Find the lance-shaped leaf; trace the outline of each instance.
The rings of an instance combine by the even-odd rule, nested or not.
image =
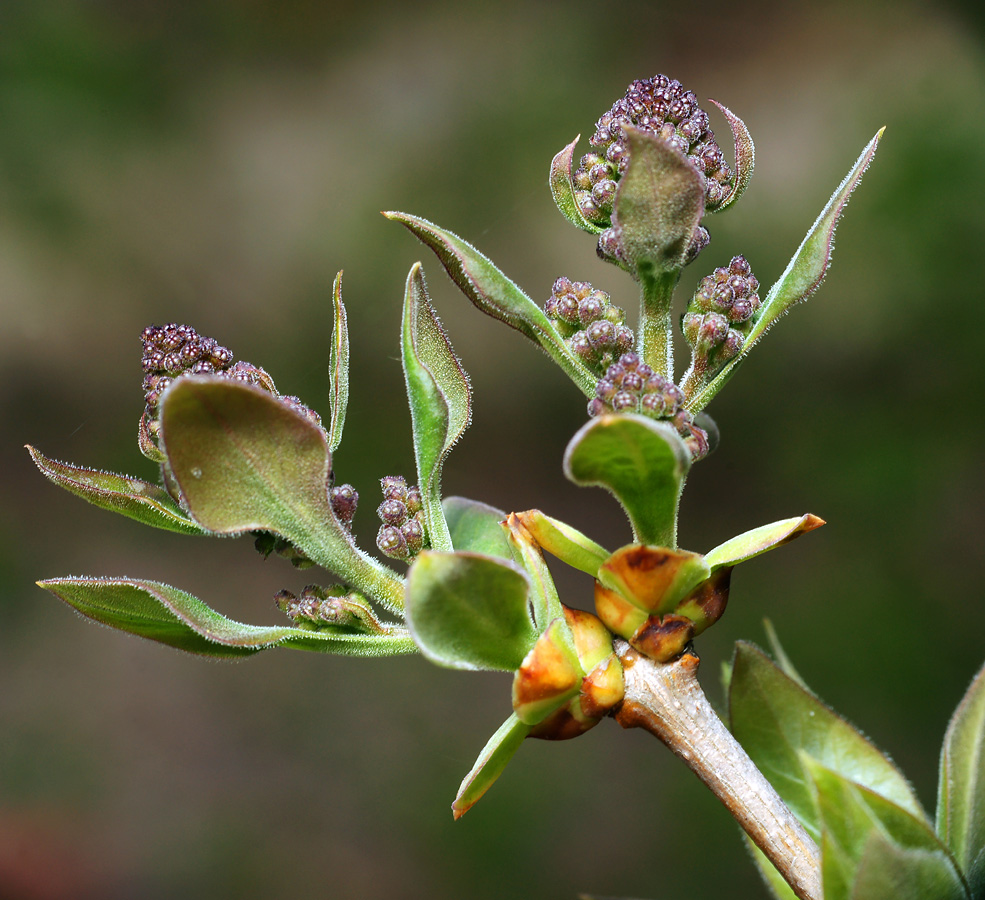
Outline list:
[[[506,518],[506,513],[484,503],[463,497],[453,496],[444,499],[442,503],[443,511],[454,549],[460,551],[469,551],[511,560],[513,556],[503,523]]]
[[[443,464],[452,447],[467,429],[471,419],[471,395],[468,376],[455,354],[430,302],[420,265],[416,263],[412,268],[407,279],[402,323],[402,358],[411,416],[419,485],[422,495],[427,531],[431,546],[436,550],[449,551],[454,549],[441,506],[441,476]]]
[[[349,392],[349,342],[346,311],[342,301],[342,271],[338,271],[333,287],[333,313],[334,320],[329,369],[330,409],[331,413],[328,434],[329,451],[334,453],[339,447],[342,437]]]
[[[193,653],[217,657],[237,657],[278,646],[355,656],[381,656],[416,652],[414,643],[405,627],[386,625],[380,634],[355,633],[327,626],[315,630],[289,626],[259,626],[240,623],[223,616],[192,595],[161,583],[145,580],[101,578],[63,578],[38,582],[39,586],[51,592],[87,617],[111,627]]]
[[[565,475],[578,485],[603,487],[614,495],[628,516],[638,543],[672,548],[676,547],[677,508],[685,477],[690,467],[690,454],[680,437],[670,425],[634,414],[602,415],[591,420],[578,431],[567,446],[563,462]]]
[[[719,374],[705,387],[687,402],[687,408],[694,412],[703,409],[733,374],[736,368],[770,327],[795,305],[807,299],[816,291],[828,270],[831,262],[836,227],[851,195],[874,156],[884,129],[880,129],[863,151],[853,167],[828,201],[778,281],[770,288],[739,354],[727,363]]]
[[[555,156],[551,163],[549,183],[555,203],[560,211],[568,221],[585,231],[597,235],[604,229],[589,222],[583,215],[576,201],[572,174],[573,168],[573,156],[576,145],[580,139],[580,134]]]
[[[910,877],[930,878],[928,893],[913,895],[938,900],[969,900],[953,861],[925,819],[914,815],[877,793],[857,784],[818,762],[802,750],[801,761],[812,780],[821,821],[822,877],[825,900],[849,900],[866,895],[859,892],[858,878],[861,861],[869,856],[873,840],[895,850],[889,857],[903,867],[914,869]],[[904,872],[883,871],[882,889],[876,894],[870,894],[871,900],[902,896],[887,890],[889,885],[897,881],[904,885],[909,879]]]
[[[715,548],[705,555],[705,560],[713,571],[724,566],[733,566],[787,543],[808,532],[825,524],[824,520],[810,513],[803,516],[782,520],[756,528],[732,538]]]
[[[530,598],[535,624],[540,631],[544,631],[552,621],[563,619],[563,609],[556,588],[540,547],[515,514],[510,514],[506,520],[506,531],[515,562],[527,573],[531,589]],[[574,653],[574,644],[570,633],[565,625],[563,629],[567,635],[566,640],[570,651]]]
[[[489,556],[467,552],[445,553],[424,550],[416,559],[408,574],[406,615],[411,632],[424,655],[437,664],[451,668],[512,671],[518,668],[538,637],[529,613],[529,583],[525,574],[512,564]]]
[[[587,396],[594,396],[599,378],[574,355],[545,314],[523,291],[480,252],[457,236],[425,220],[399,212],[384,212],[385,216],[404,225],[426,245],[433,250],[452,279],[465,295],[478,309],[516,329],[541,346]]]
[[[546,515],[539,510],[530,510],[514,514],[533,538],[542,548],[567,564],[597,578],[599,568],[610,555],[608,551],[566,523]]]
[[[942,747],[937,810],[937,832],[950,848],[966,876],[974,897],[985,897],[985,666],[976,676],[950,721]]]
[[[507,764],[531,730],[531,726],[521,722],[517,716],[513,713],[493,735],[482,750],[475,764],[463,781],[452,807],[454,818],[459,819],[480,799],[502,772]]]
[[[236,380],[214,376],[178,377],[167,390],[160,405],[161,438],[171,469],[192,517],[207,530],[227,534],[261,530],[281,535],[314,562],[336,573],[344,582],[395,611],[403,607],[403,582],[396,574],[355,547],[351,534],[332,513],[327,487],[331,461],[325,431],[268,392]]]
[[[819,839],[821,823],[811,776],[802,759],[801,751],[846,778],[881,795],[918,818],[926,817],[911,787],[892,762],[851,725],[782,671],[757,648],[745,642],[737,642],[729,694],[731,730],[755,763],[815,839]]]
[[[714,100],[710,100],[722,113],[728,122],[733,136],[735,161],[735,182],[731,192],[715,211],[719,212],[729,207],[739,199],[746,189],[752,177],[755,163],[755,147],[751,136],[744,122],[728,108]]]
[[[29,444],[27,448],[33,460],[43,474],[53,482],[96,506],[113,511],[151,526],[185,534],[206,534],[209,532],[191,519],[165,490],[158,486],[133,477],[89,469],[49,459]]]

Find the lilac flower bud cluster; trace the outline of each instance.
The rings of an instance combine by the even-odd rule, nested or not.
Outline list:
[[[380,480],[384,499],[376,511],[382,523],[377,536],[377,547],[387,557],[407,561],[412,560],[426,545],[427,539],[421,494],[417,487],[408,487],[406,480],[400,476],[385,476]]]
[[[742,256],[735,256],[727,267],[716,268],[712,274],[702,279],[682,319],[682,330],[687,341],[692,348],[694,377],[703,380],[740,352],[761,305],[758,294],[759,282],[752,273],[748,261]]]
[[[601,373],[622,354],[630,350],[634,344],[634,332],[625,325],[625,310],[611,304],[609,295],[586,282],[573,282],[564,276],[556,280],[545,306],[545,311],[574,354],[588,366]]]
[[[705,179],[705,206],[708,211],[714,211],[727,199],[733,188],[734,177],[710,128],[708,115],[698,107],[697,97],[678,82],[662,75],[632,82],[624,95],[598,121],[590,143],[598,151],[585,154],[574,174],[575,198],[583,217],[601,227],[610,226],[614,199],[619,179],[627,170],[630,157],[625,127],[631,126],[647,134],[660,137],[689,160]]]
[[[656,372],[633,352],[622,354],[616,363],[610,366],[598,384],[596,396],[588,404],[588,414],[593,417],[608,413],[634,413],[665,421],[672,425],[684,439],[694,460],[707,455],[709,448],[707,434],[694,424],[692,415],[683,407],[684,397],[680,389],[666,377]]]
[[[298,596],[287,590],[279,591],[274,598],[275,605],[298,625],[317,626],[327,625],[357,632],[381,632],[383,628],[368,605],[341,585],[335,585],[326,589],[317,585],[306,585]]]

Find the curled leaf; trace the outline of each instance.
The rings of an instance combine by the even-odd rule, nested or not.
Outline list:
[[[747,188],[753,174],[755,159],[755,147],[751,136],[744,122],[726,107],[714,100],[710,100],[722,113],[728,122],[732,133],[734,144],[735,168],[735,182],[731,192],[715,211],[719,212],[727,208],[738,200]]]
[[[207,534],[208,530],[191,519],[165,490],[158,486],[133,477],[79,467],[49,459],[29,444],[27,448],[36,465],[49,480],[98,507],[110,510],[154,527],[185,534]]]
[[[588,233],[598,234],[604,229],[591,223],[583,216],[575,198],[575,190],[572,177],[574,151],[580,138],[579,134],[575,139],[554,157],[551,164],[549,183],[555,203],[562,214],[570,222]]]
[[[471,418],[471,394],[468,376],[455,354],[430,302],[420,265],[416,263],[411,269],[406,286],[402,332],[402,359],[411,414],[415,454],[428,534],[432,548],[448,552],[454,548],[442,510],[440,489],[442,466],[450,451],[469,425]]]
[[[333,287],[333,304],[334,322],[329,369],[330,405],[331,415],[328,436],[329,451],[335,453],[341,442],[349,392],[349,342],[346,311],[342,301],[342,271],[338,271]]]
[[[557,332],[543,311],[523,291],[480,252],[457,236],[423,219],[398,212],[384,212],[385,216],[406,226],[416,237],[433,250],[453,281],[478,309],[516,329],[539,345],[565,372],[588,397],[595,395],[598,378],[570,349]]]
[[[729,361],[715,378],[687,402],[688,409],[695,412],[704,408],[733,374],[736,368],[771,326],[795,305],[808,299],[818,288],[830,266],[836,228],[850,197],[873,158],[884,130],[880,129],[865,148],[848,174],[830,198],[778,280],[770,289],[739,354]]]
[[[509,560],[513,559],[508,538],[502,524],[506,518],[506,513],[482,502],[462,497],[454,496],[443,499],[442,505],[443,511],[455,550],[476,552]]]
[[[406,629],[400,626],[387,625],[377,634],[356,633],[334,628],[307,629],[290,626],[260,626],[244,624],[223,616],[192,595],[160,582],[120,578],[62,578],[38,582],[39,586],[51,592],[87,617],[103,624],[192,653],[216,657],[233,657],[251,655],[258,651],[278,646],[355,656],[379,656],[412,653],[416,648]]]

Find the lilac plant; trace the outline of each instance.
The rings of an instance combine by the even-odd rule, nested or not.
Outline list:
[[[742,119],[715,102],[730,129],[735,165],[730,166],[694,93],[662,75],[636,81],[596,123],[588,152],[575,161],[576,138],[551,161],[550,187],[561,214],[595,238],[597,253],[636,282],[641,300],[635,332],[608,291],[568,276],[556,277],[542,308],[472,245],[421,217],[387,212],[429,247],[470,302],[538,344],[583,393],[589,419],[570,441],[563,458],[564,473],[577,485],[604,487],[626,512],[632,539],[613,551],[539,509],[508,513],[467,498],[442,496],[441,470],[471,419],[471,384],[433,309],[419,263],[407,277],[401,326],[401,352],[412,422],[417,477],[382,476],[376,548],[387,563],[358,545],[351,528],[359,497],[349,484],[336,484],[332,457],[341,444],[348,397],[349,344],[340,273],[334,285],[329,414],[325,420],[297,398],[280,394],[271,375],[186,325],[151,326],[143,331],[144,409],[137,435],[140,451],[161,466],[161,484],[57,462],[29,449],[47,478],[94,504],[158,528],[201,536],[250,534],[259,552],[327,572],[328,581],[274,597],[287,622],[264,626],[238,623],[176,587],[140,579],[73,577],[38,583],[94,620],[197,654],[244,657],[275,646],[367,657],[419,652],[441,667],[511,671],[513,712],[483,748],[452,804],[456,819],[470,809],[491,786],[526,738],[576,738],[606,718],[654,733],[708,785],[744,829],[768,888],[779,900],[883,900],[894,898],[985,899],[985,670],[978,675],[951,721],[944,742],[936,823],[890,759],[809,691],[769,630],[776,663],[751,644],[739,642],[728,675],[728,728],[711,708],[697,680],[696,639],[724,615],[734,567],[819,527],[823,521],[808,513],[755,528],[701,554],[678,546],[678,506],[690,468],[715,448],[718,432],[706,409],[773,323],[816,290],[830,265],[835,227],[880,142],[878,132],[831,197],[784,270],[765,294],[749,260],[738,254],[702,278],[679,323],[691,360],[679,378],[674,358],[673,295],[685,266],[698,264],[710,238],[706,216],[731,208],[750,184],[754,144]],[[594,577],[594,614],[561,601],[544,554]]]

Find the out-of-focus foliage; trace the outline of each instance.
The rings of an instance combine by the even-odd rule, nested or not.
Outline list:
[[[400,304],[408,264],[422,257],[434,304],[474,384],[474,422],[443,473],[444,488],[510,510],[540,508],[612,548],[632,539],[618,506],[563,479],[561,453],[585,418],[583,395],[534,347],[476,313],[406,232],[379,216],[379,209],[411,209],[481,246],[541,303],[559,275],[592,282],[627,309],[636,305],[630,278],[592,259],[592,241],[558,216],[547,183],[552,155],[579,130],[585,135],[632,78],[664,71],[740,114],[757,140],[757,171],[740,205],[707,221],[712,240],[678,291],[686,299],[698,278],[742,252],[766,284],[777,278],[828,194],[877,127],[888,125],[877,161],[839,231],[834,265],[822,289],[743,365],[743,376],[708,408],[722,430],[721,448],[691,476],[682,500],[681,547],[699,549],[798,509],[811,509],[830,523],[815,538],[741,568],[724,621],[703,640],[706,687],[736,637],[760,638],[759,618],[769,614],[807,682],[895,757],[927,807],[933,801],[939,735],[981,660],[984,423],[976,250],[985,240],[985,59],[978,22],[947,6],[831,4],[811,11],[780,4],[683,6],[570,3],[402,4],[32,2],[9,0],[0,7],[0,472],[0,882],[39,897],[257,897],[325,890],[338,897],[469,896],[649,895],[658,866],[666,898],[761,891],[730,819],[660,748],[603,723],[586,739],[552,747],[533,742],[477,810],[453,825],[446,801],[489,733],[507,714],[504,676],[450,674],[413,657],[380,664],[273,653],[245,665],[210,664],[82,623],[32,584],[36,576],[99,571],[173,582],[239,620],[283,625],[271,597],[306,580],[281,559],[260,560],[246,541],[210,542],[148,530],[78,502],[39,479],[21,445],[34,442],[52,456],[154,479],[135,442],[141,400],[138,333],[150,322],[186,321],[276,374],[279,385],[327,415],[333,275],[344,266],[352,368],[345,441],[334,460],[337,477],[373,497],[381,474],[414,471],[399,357]],[[563,601],[590,606],[590,579],[556,569]],[[696,842],[716,848],[718,865],[686,870],[661,863],[691,853]],[[612,822],[614,796],[632,772],[634,796],[618,801],[618,826],[589,834],[587,822]],[[353,525],[368,547],[375,527],[365,508]],[[845,640],[857,620],[870,625],[864,644]],[[354,789],[369,784],[379,798],[368,805]],[[381,402],[393,415],[374,423]]]

